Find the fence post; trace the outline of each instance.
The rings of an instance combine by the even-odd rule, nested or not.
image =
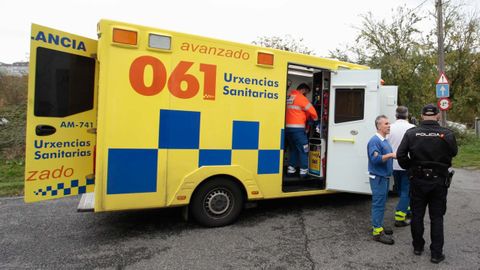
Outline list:
[[[480,119],[479,117],[475,117],[475,133],[477,137],[480,137]]]

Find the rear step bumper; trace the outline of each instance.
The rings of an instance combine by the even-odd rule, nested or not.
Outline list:
[[[83,194],[77,207],[77,211],[80,212],[93,212],[94,210],[95,199],[94,192],[89,192],[91,193],[87,193]]]

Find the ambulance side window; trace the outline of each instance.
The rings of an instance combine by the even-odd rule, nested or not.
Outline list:
[[[56,117],[63,117],[86,111],[93,109],[94,93],[95,60],[91,58],[39,47],[37,49],[35,80],[35,89],[34,112],[35,116]]]
[[[337,88],[335,95],[335,112],[334,119],[335,123],[340,123],[352,121],[356,121],[364,119],[364,96],[365,90],[360,88],[356,89],[343,89]]]

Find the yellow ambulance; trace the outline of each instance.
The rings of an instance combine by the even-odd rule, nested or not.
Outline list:
[[[28,102],[25,183],[25,202],[33,202],[82,194],[78,210],[95,212],[183,206],[194,219],[206,226],[221,226],[234,222],[247,201],[324,194],[334,191],[370,193],[367,170],[366,143],[375,132],[374,120],[377,115],[385,114],[393,119],[397,101],[397,87],[381,85],[381,72],[360,65],[273,49],[242,44],[109,20],[101,20],[98,25],[98,41],[37,25],[32,24]],[[285,167],[289,154],[284,148],[285,114],[287,93],[301,83],[306,83],[312,90],[308,97],[319,115],[320,125],[307,131],[310,139],[309,177],[287,176]]]

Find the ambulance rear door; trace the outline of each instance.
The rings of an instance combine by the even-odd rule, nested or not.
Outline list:
[[[31,44],[29,78],[26,137],[25,178],[25,202],[31,202],[40,201],[85,193],[94,191],[94,154],[97,105],[96,94],[96,61],[97,41],[79,36],[33,24],[31,31]]]
[[[368,140],[375,134],[374,120],[379,111],[379,106],[378,91],[380,84],[380,70],[340,70],[332,73],[331,80],[331,86],[329,120],[329,130],[328,134],[326,179],[327,189],[332,190],[371,194],[368,176],[367,149]]]

